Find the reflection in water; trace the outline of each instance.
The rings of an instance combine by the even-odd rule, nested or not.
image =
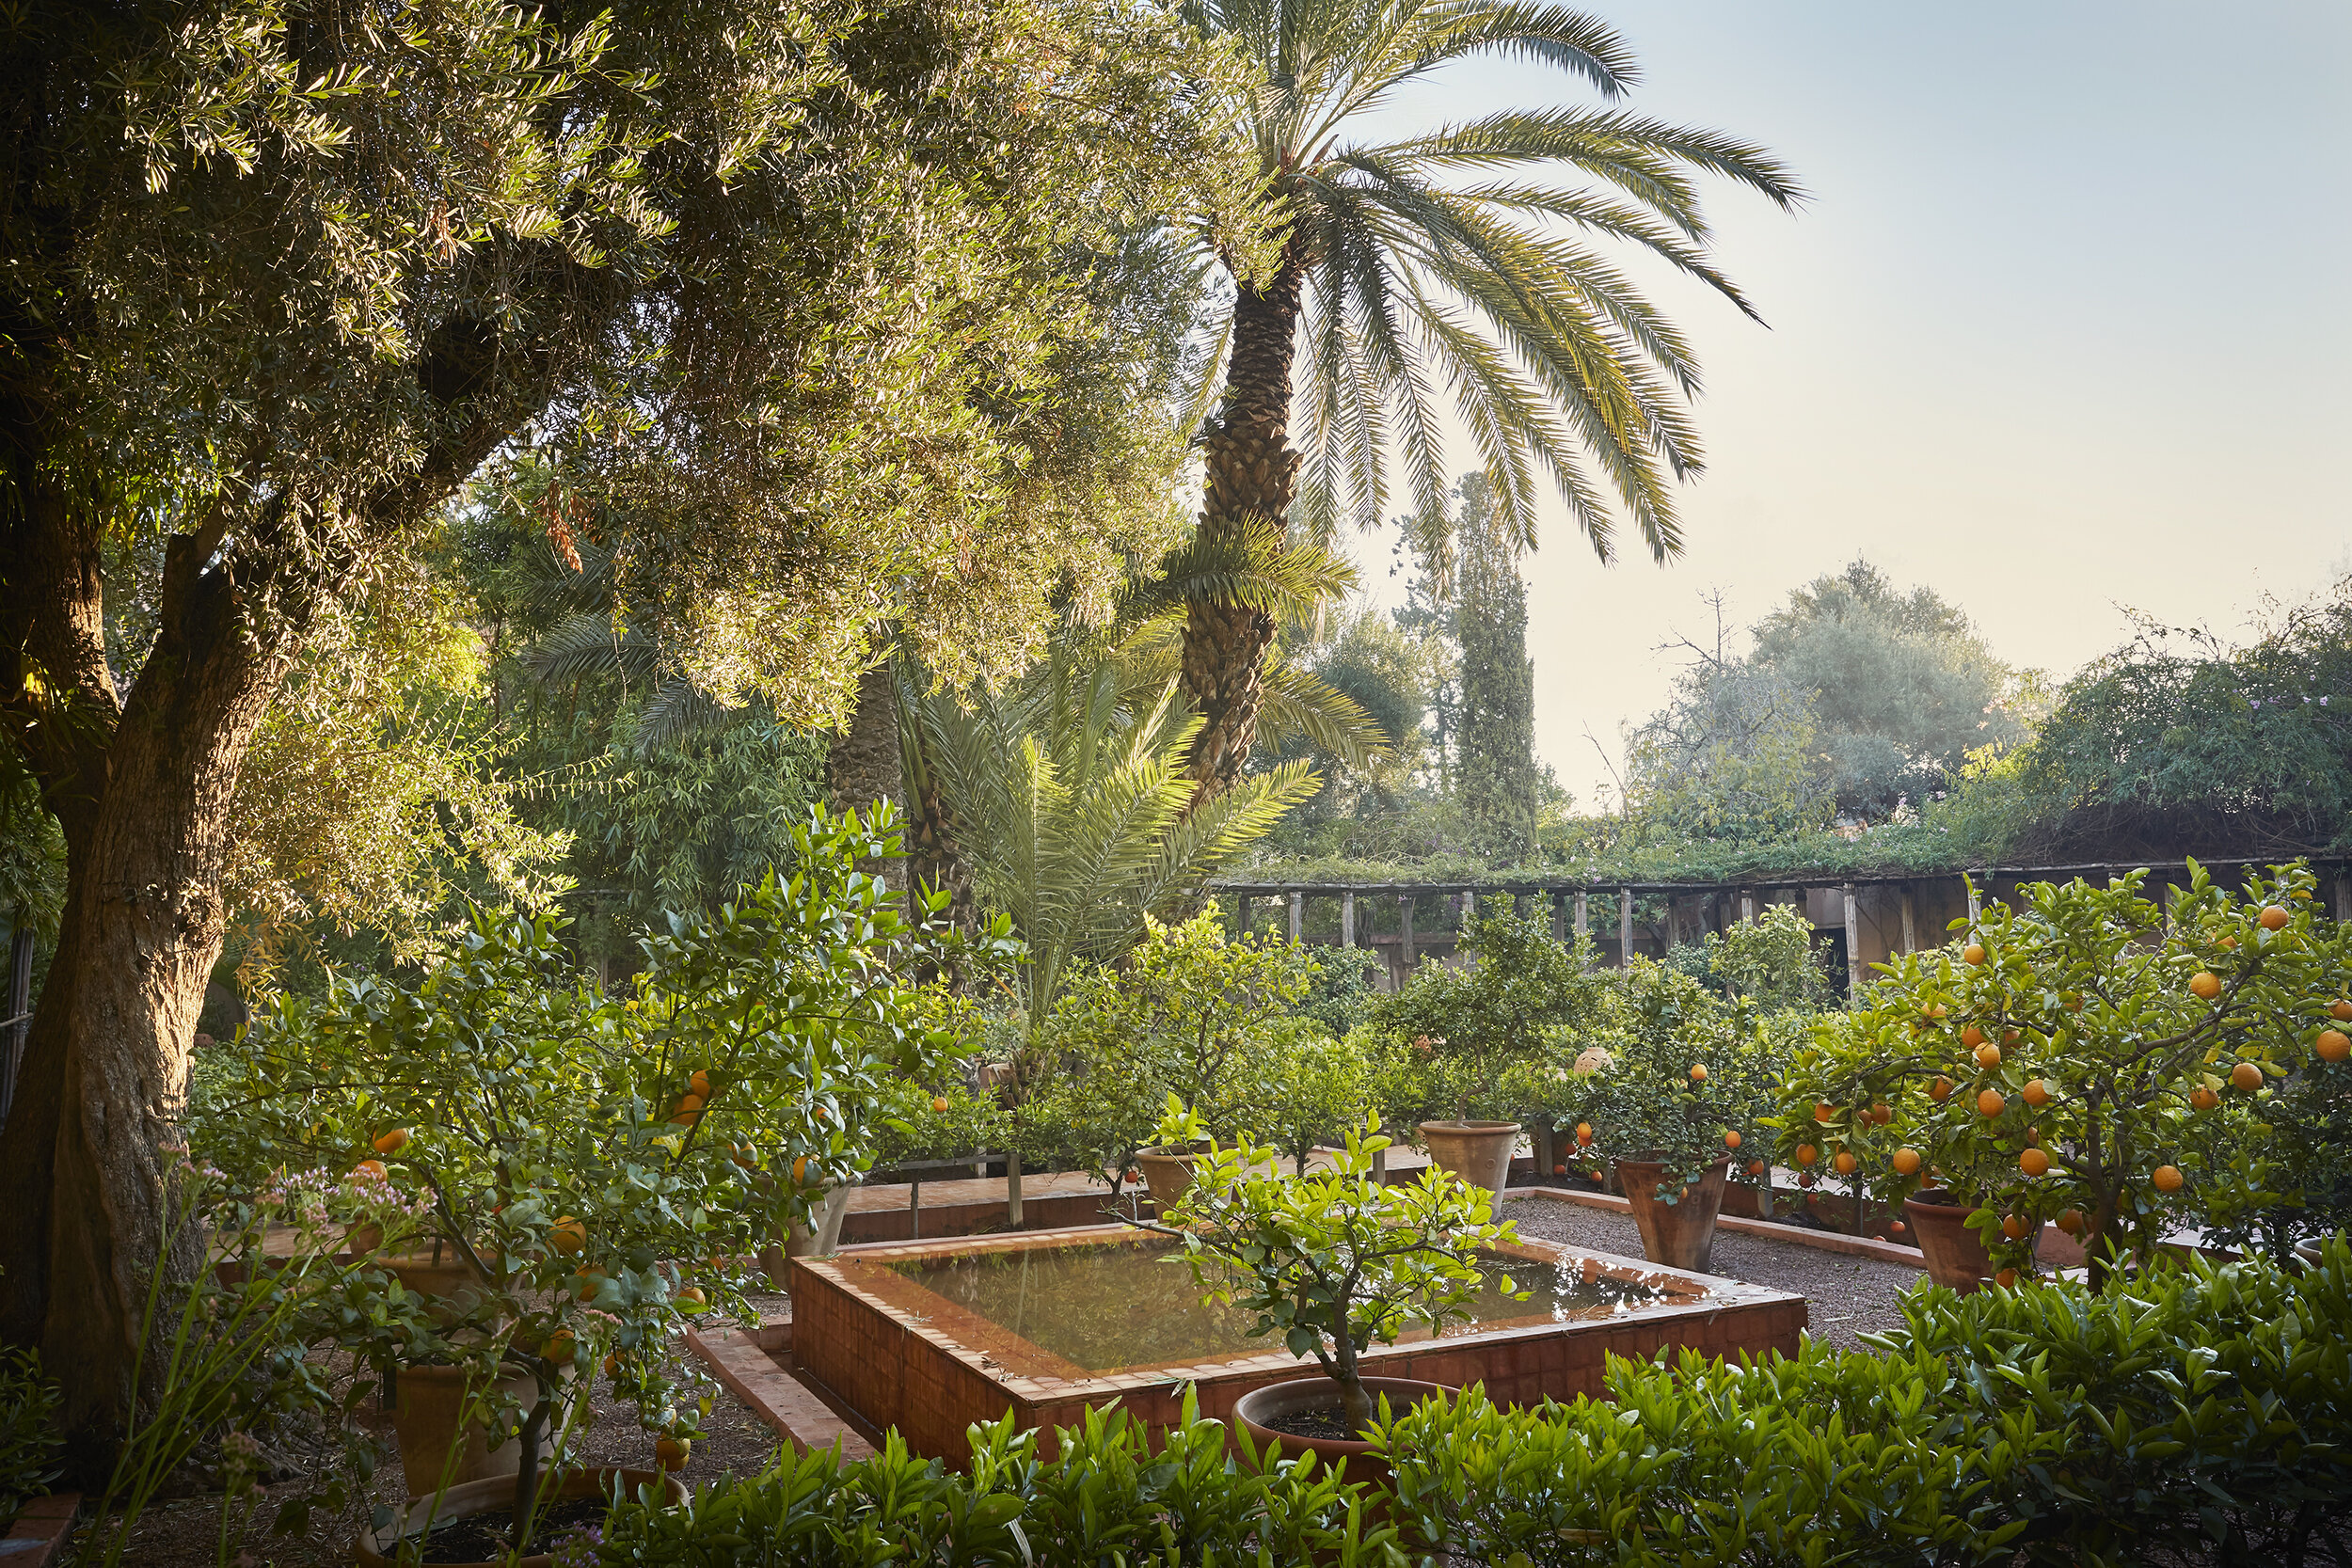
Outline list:
[[[1190,1270],[1168,1245],[1104,1244],[975,1252],[890,1263],[891,1272],[1025,1341],[1089,1372],[1231,1359],[1283,1350],[1279,1338],[1249,1335],[1256,1316],[1235,1307],[1203,1305]],[[1601,1318],[1659,1300],[1667,1293],[1658,1288],[1603,1275],[1588,1281],[1581,1260],[1537,1261],[1490,1253],[1481,1256],[1486,1286],[1472,1303],[1470,1323],[1446,1333]],[[1425,1326],[1406,1333],[1406,1341],[1428,1338]],[[1527,1300],[1511,1299],[1513,1291],[1528,1292]]]

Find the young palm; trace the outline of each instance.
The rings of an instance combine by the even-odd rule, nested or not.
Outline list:
[[[1343,515],[1375,522],[1387,507],[1389,448],[1399,452],[1429,557],[1443,562],[1446,471],[1438,403],[1450,401],[1476,445],[1506,524],[1528,546],[1546,479],[1602,560],[1611,559],[1620,508],[1661,561],[1680,548],[1671,486],[1701,467],[1684,404],[1699,379],[1688,342],[1592,242],[1619,241],[1656,254],[1755,312],[1711,263],[1693,176],[1719,173],[1789,207],[1799,192],[1781,165],[1759,147],[1614,110],[1563,107],[1503,111],[1399,140],[1359,143],[1348,133],[1399,87],[1451,62],[1486,55],[1555,65],[1613,101],[1635,74],[1624,44],[1598,20],[1558,6],[1505,0],[1192,0],[1192,24],[1228,40],[1262,72],[1264,86],[1232,110],[1237,135],[1254,136],[1273,217],[1271,247],[1218,249],[1235,286],[1216,364],[1224,368],[1222,400],[1201,433],[1207,465],[1201,547],[1242,554],[1279,539],[1296,509],[1311,534],[1326,538]],[[1276,618],[1248,599],[1200,595],[1189,603],[1183,666],[1185,693],[1203,721],[1190,766],[1200,797],[1230,786],[1248,755],[1263,694],[1261,671]],[[1291,442],[1295,352],[1306,355],[1299,447]]]

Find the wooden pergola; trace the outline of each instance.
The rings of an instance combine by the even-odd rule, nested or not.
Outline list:
[[[1295,942],[1390,949],[1391,975],[1400,981],[1428,950],[1453,947],[1454,935],[1416,936],[1414,908],[1424,896],[1454,898],[1460,917],[1471,913],[1480,900],[1506,898],[1522,913],[1534,907],[1547,910],[1555,938],[1593,939],[1593,915],[1614,900],[1614,937],[1603,936],[1620,965],[1638,949],[1635,905],[1644,897],[1667,899],[1665,946],[1688,929],[1692,937],[1756,917],[1759,908],[1773,902],[1797,902],[1820,929],[1842,930],[1849,987],[1858,983],[1870,962],[1919,948],[1921,931],[1939,932],[1963,914],[1973,926],[1985,900],[2025,882],[2112,877],[2145,868],[2160,885],[2185,879],[2186,861],[1975,866],[1945,872],[1799,872],[1717,881],[1645,881],[1504,877],[1492,881],[1362,882],[1228,879],[1212,884],[1211,892],[1237,899],[1240,929],[1248,930],[1253,902],[1267,898],[1287,911],[1289,938]],[[2314,861],[2324,879],[2331,879],[2333,918],[2352,922],[2352,857]],[[1393,937],[1375,935],[1359,920],[1359,899],[1374,907],[1392,899],[1398,911],[1398,931]],[[1338,938],[1307,933],[1309,899],[1338,900]],[[2216,873],[2269,865],[2269,858],[2233,857],[2198,861]]]

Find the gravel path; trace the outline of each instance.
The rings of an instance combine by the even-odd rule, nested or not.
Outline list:
[[[1812,1336],[1841,1349],[1860,1349],[1857,1335],[1900,1327],[1897,1298],[1925,1279],[1924,1272],[1908,1266],[1720,1229],[1712,1244],[1710,1270],[1715,1275],[1804,1295],[1808,1299]],[[1643,1257],[1639,1235],[1629,1214],[1543,1198],[1511,1202],[1505,1213],[1517,1221],[1520,1234],[1635,1259]]]

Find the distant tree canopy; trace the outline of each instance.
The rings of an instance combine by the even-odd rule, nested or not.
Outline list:
[[[1466,814],[1496,853],[1521,859],[1534,847],[1539,807],[1552,786],[1535,759],[1534,733],[1534,673],[1527,650],[1526,588],[1518,574],[1518,537],[1506,528],[1485,473],[1464,477],[1456,490],[1460,504],[1454,530],[1460,550],[1452,602],[1451,629],[1458,658],[1458,711],[1455,721],[1457,799]]]
[[[2170,858],[2182,853],[2278,855],[2352,849],[2352,578],[2307,604],[2277,610],[2249,646],[2228,649],[2211,634],[2144,624],[2133,641],[2069,680],[2032,744],[1985,780],[1988,790],[2005,782],[2014,790],[2012,853]]]
[[[1635,804],[1676,831],[1707,837],[1772,837],[1820,826],[1834,811],[1883,821],[1907,803],[1913,808],[1952,784],[1972,750],[2024,740],[2020,676],[1991,654],[1963,611],[1923,585],[1904,594],[1865,560],[1840,572],[1807,583],[1754,627],[1755,648],[1744,659],[1728,656],[1721,634],[1678,681],[1669,705],[1629,735],[1629,784]]]

